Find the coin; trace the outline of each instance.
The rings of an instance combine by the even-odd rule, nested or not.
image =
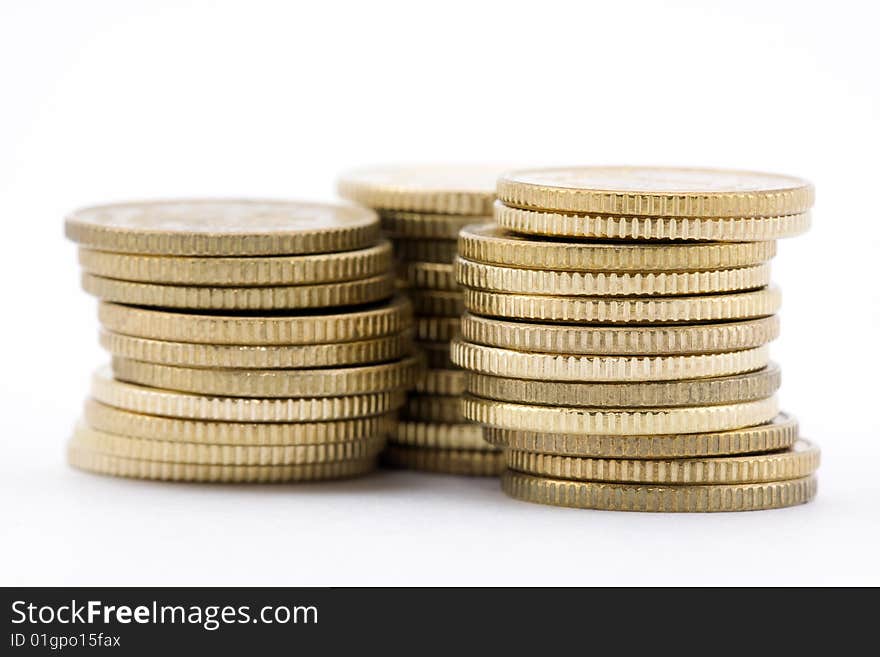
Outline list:
[[[636,240],[688,240],[714,242],[724,241],[743,242],[767,241],[801,234],[809,228],[811,221],[810,212],[789,215],[748,218],[726,218],[718,219],[568,214],[512,208],[501,204],[495,204],[495,221],[503,227],[512,231],[532,235],[560,237]]]
[[[402,412],[405,417],[410,420],[426,422],[457,423],[463,423],[467,420],[462,416],[460,398],[451,396],[421,395],[410,395],[407,400]]]
[[[126,411],[89,399],[85,403],[84,416],[86,424],[100,431],[140,438],[198,444],[233,446],[265,446],[320,445],[354,442],[378,435],[387,435],[397,422],[392,414],[346,420],[315,422],[251,422],[207,421],[173,418]]]
[[[468,370],[496,376],[542,381],[664,381],[722,376],[757,370],[767,366],[769,359],[769,350],[765,346],[747,350],[714,354],[645,356],[572,355],[523,352],[469,343],[456,339],[451,344],[451,357],[454,364]]]
[[[484,264],[457,258],[456,265],[456,277],[459,284],[466,287],[509,293],[566,296],[628,296],[687,295],[755,289],[766,286],[770,279],[770,265],[766,264],[734,269],[685,272],[567,272],[511,268]]]
[[[127,383],[113,379],[109,367],[103,367],[96,372],[92,379],[91,396],[101,403],[133,412],[179,418],[241,422],[312,422],[355,418],[385,414],[400,407],[404,403],[405,393],[401,390],[336,397],[308,397],[292,399],[227,397],[205,396],[158,389]]]
[[[757,319],[709,324],[660,326],[598,326],[538,324],[487,318],[465,313],[461,321],[461,338],[468,342],[516,350],[547,353],[643,355],[716,353],[749,349],[769,343],[779,335],[779,317],[774,315]]]
[[[786,507],[808,502],[815,496],[817,488],[816,476],[775,482],[723,485],[673,485],[669,486],[592,482],[579,482],[533,476],[508,470],[502,476],[502,487],[505,493],[517,499],[550,505],[604,510],[670,512],[712,512],[756,510]]]
[[[426,342],[447,342],[459,334],[461,321],[459,317],[420,317],[415,320],[416,330],[416,339]]]
[[[446,291],[413,289],[408,293],[413,306],[414,314],[419,315],[451,317],[460,317],[464,309],[464,298],[461,292],[453,291]]]
[[[324,314],[318,310],[301,312],[294,314],[273,314],[257,315],[244,313],[228,316],[206,312],[197,314],[174,311],[140,308],[105,302],[99,304],[99,320],[106,329],[118,333],[150,339],[208,344],[243,345],[309,345],[355,341],[399,334],[412,324],[412,306],[406,298],[399,296],[389,301],[355,310],[339,311]]]
[[[558,382],[497,377],[471,372],[467,372],[467,391],[474,396],[517,403],[570,406],[601,407],[649,407],[694,406],[735,403],[766,398],[774,394],[780,386],[781,376],[779,367],[772,363],[767,367],[750,373],[706,379],[630,383]]]
[[[118,457],[80,448],[74,443],[68,447],[68,461],[72,466],[84,471],[121,477],[173,481],[184,481],[257,483],[323,480],[351,477],[367,473],[375,469],[377,459],[373,457],[343,461],[294,465],[254,465],[250,466],[171,463]]]
[[[102,277],[141,282],[191,285],[258,286],[298,285],[347,281],[374,277],[391,269],[391,243],[383,239],[378,244],[362,249],[337,253],[309,255],[247,257],[181,257],[116,253],[79,248],[79,263],[86,272]]]
[[[462,227],[478,220],[490,221],[492,216],[480,217],[474,217],[469,215],[407,212],[402,211],[385,210],[380,212],[380,221],[383,232],[393,238],[448,239],[456,239],[459,231]]]
[[[394,335],[356,342],[334,343],[323,345],[217,345],[152,340],[124,335],[107,331],[100,331],[100,344],[113,355],[135,360],[169,365],[216,368],[287,369],[367,364],[399,359],[411,350],[409,338],[403,335]]]
[[[564,323],[592,322],[601,323],[675,323],[746,319],[774,314],[782,303],[778,288],[771,286],[756,291],[682,297],[636,297],[632,298],[541,296],[487,292],[465,288],[463,292],[465,308],[474,314],[505,318],[530,319]]]
[[[276,465],[293,465],[353,460],[376,456],[385,446],[386,436],[382,434],[351,442],[308,445],[281,445],[261,446],[227,445],[156,440],[109,433],[80,424],[74,430],[73,443],[79,448],[94,452],[123,458],[171,463],[181,463],[211,465],[259,466]]]
[[[461,423],[457,424],[407,421],[400,421],[391,436],[390,441],[398,444],[419,447],[446,449],[459,449],[492,451],[496,448],[484,441],[482,431],[480,427],[470,423]]]
[[[459,257],[478,262],[516,268],[563,271],[615,271],[662,272],[715,270],[753,266],[769,261],[776,253],[776,241],[748,242],[659,244],[647,242],[580,242],[543,239],[510,233],[496,224],[468,225],[459,234]]]
[[[162,285],[117,280],[82,273],[82,286],[85,291],[105,301],[134,305],[194,309],[235,310],[266,310],[319,308],[365,304],[392,297],[394,291],[394,279],[390,273],[366,279],[336,283],[327,283],[311,285],[249,287],[221,287]]]
[[[510,450],[505,453],[508,468],[521,472],[560,479],[669,485],[684,484],[725,484],[769,482],[802,478],[815,472],[819,465],[820,455],[819,448],[801,438],[790,450],[775,453],[695,459],[603,459],[561,456]]]
[[[458,290],[458,285],[455,280],[455,272],[453,264],[429,262],[405,262],[401,268],[401,275],[409,287],[439,290]]]
[[[487,442],[504,448],[559,455],[612,458],[645,459],[700,457],[768,452],[790,448],[798,437],[798,423],[792,416],[780,412],[771,422],[751,427],[725,431],[688,434],[627,436],[610,435],[560,434],[502,429],[484,426],[484,437]]]
[[[410,356],[394,362],[352,367],[286,370],[268,369],[209,369],[171,366],[114,357],[112,363],[114,376],[121,381],[157,388],[202,394],[235,397],[289,398],[306,397],[333,397],[354,395],[409,388],[413,385],[423,363],[418,357]]]
[[[357,170],[348,172],[341,177],[338,183],[338,191],[341,196],[366,206],[379,209],[464,215],[487,215],[491,213],[491,204],[495,197],[495,187],[498,176],[504,168],[497,166],[452,165],[448,166],[411,166],[387,167]]]
[[[504,455],[500,452],[467,450],[433,449],[392,445],[388,446],[382,456],[382,461],[389,466],[437,473],[471,476],[497,476],[505,470]]]
[[[104,251],[138,254],[232,256],[309,254],[360,249],[374,244],[379,239],[379,221],[376,213],[368,209],[350,205],[232,199],[226,200],[174,200],[117,204],[84,208],[68,216],[65,224],[67,237],[83,246]]]
[[[456,366],[451,360],[450,343],[446,342],[438,342],[434,343],[428,342],[419,342],[418,347],[425,358],[426,366],[430,369],[450,369]]]
[[[415,391],[423,394],[446,395],[460,395],[465,389],[465,372],[460,370],[438,369],[426,369],[416,382]]]
[[[401,239],[394,239],[394,252],[398,260],[405,262],[427,262],[451,264],[457,255],[457,241],[453,239],[434,239],[430,240],[420,239]]]
[[[497,180],[497,194],[500,201],[512,207],[617,215],[702,218],[765,217],[798,214],[806,211],[813,205],[814,189],[808,181],[790,176],[746,171],[661,167],[584,167],[509,171]]]
[[[659,435],[712,432],[755,426],[770,421],[779,412],[776,397],[740,403],[694,407],[665,407],[649,409],[616,409],[529,405],[488,400],[465,394],[462,399],[462,413],[469,420],[477,423],[505,429],[566,434],[637,435]]]

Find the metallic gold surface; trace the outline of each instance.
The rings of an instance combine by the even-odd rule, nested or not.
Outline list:
[[[465,417],[474,422],[499,428],[528,431],[568,434],[637,435],[658,435],[713,432],[754,426],[768,422],[779,412],[776,397],[742,403],[694,407],[680,407],[645,409],[616,409],[526,405],[484,399],[465,394],[462,403],[462,412]]]
[[[460,229],[466,225],[482,221],[490,221],[492,216],[476,217],[469,215],[451,214],[424,213],[384,210],[379,213],[382,230],[388,236],[394,238],[441,239],[456,239]]]
[[[455,364],[451,361],[450,343],[446,342],[420,342],[416,345],[425,357],[426,366],[430,369],[450,369],[455,367]]]
[[[453,370],[445,369],[429,369],[424,371],[418,380],[415,387],[415,391],[422,394],[445,395],[459,395],[465,391],[465,372],[457,369]]]
[[[641,355],[716,353],[754,348],[771,342],[779,335],[779,317],[774,315],[757,319],[709,324],[659,326],[595,326],[540,324],[488,318],[465,313],[461,322],[461,337],[468,342],[509,349],[547,353],[582,354]]]
[[[671,485],[682,484],[725,484],[770,482],[802,478],[814,473],[819,465],[820,453],[818,448],[805,440],[799,440],[790,450],[768,454],[691,459],[636,460],[569,457],[510,450],[506,451],[506,463],[511,470],[558,479]]]
[[[96,206],[79,210],[68,216],[65,225],[67,237],[83,246],[104,251],[140,254],[214,256],[288,255],[345,251],[364,248],[376,243],[379,237],[379,219],[374,211],[351,205],[251,200],[169,200]]]
[[[781,303],[781,296],[777,288],[772,286],[756,291],[682,297],[640,297],[632,298],[543,296],[495,293],[464,288],[464,305],[470,313],[495,317],[537,320],[565,323],[682,323],[746,319],[771,315],[777,311]]]
[[[500,452],[444,449],[433,449],[417,447],[407,447],[390,444],[382,455],[382,463],[395,467],[437,473],[470,476],[497,476],[505,470],[504,454]]]
[[[399,274],[409,287],[439,290],[458,290],[458,285],[455,279],[455,272],[454,265],[446,263],[424,262],[404,262],[400,268]]]
[[[267,286],[333,283],[373,277],[388,271],[392,265],[391,243],[383,239],[377,245],[358,250],[314,255],[245,257],[181,257],[116,253],[79,248],[79,261],[84,271],[102,277],[140,282],[191,285],[248,286]]]
[[[451,357],[454,364],[464,369],[496,376],[543,381],[615,381],[619,382],[675,380],[722,376],[757,370],[766,367],[769,361],[768,347],[714,354],[645,356],[574,355],[531,353],[469,343],[456,339],[451,344]]]
[[[430,240],[420,239],[394,239],[394,253],[398,260],[404,262],[427,262],[451,264],[457,255],[457,241],[453,239],[434,239]]]
[[[612,167],[581,167],[514,171],[503,174],[497,182],[497,194],[500,201],[513,207],[534,208],[570,212],[657,217],[715,218],[724,217],[761,217],[796,214],[807,211],[813,205],[814,189],[809,182],[792,176],[735,170],[616,166]]]
[[[401,421],[391,435],[390,442],[408,446],[445,449],[456,449],[494,451],[496,447],[484,441],[481,428],[471,423],[459,424]]]
[[[410,395],[401,412],[402,417],[408,420],[424,422],[457,423],[463,423],[467,421],[461,413],[461,399],[455,396],[419,395]]]
[[[699,271],[753,266],[769,261],[776,253],[776,241],[728,243],[689,243],[661,244],[646,242],[561,241],[514,234],[495,224],[484,224],[465,227],[459,235],[459,257],[477,262],[517,268],[576,272],[581,271],[618,271],[654,272]]]
[[[425,342],[448,342],[460,333],[461,321],[459,317],[420,317],[415,320],[415,336],[417,340]]]
[[[461,292],[417,289],[410,289],[409,296],[413,306],[413,310],[416,315],[453,317],[459,317],[464,311],[464,298]]]
[[[308,285],[250,287],[222,287],[163,285],[118,280],[82,273],[82,286],[85,291],[105,301],[141,306],[173,308],[224,310],[264,310],[320,308],[366,304],[389,298],[394,294],[394,278],[391,272],[371,278],[345,282]]]
[[[201,394],[235,397],[284,398],[315,397],[340,397],[409,388],[413,385],[423,365],[421,358],[409,356],[398,361],[364,366],[333,368],[283,370],[209,369],[172,366],[114,357],[112,363],[114,376],[119,380],[144,386]]]
[[[190,367],[215,368],[284,369],[324,367],[336,367],[384,362],[398,359],[411,351],[411,341],[408,335],[400,334],[356,342],[347,342],[316,345],[216,345],[152,340],[124,335],[107,331],[100,331],[100,344],[114,356],[154,363]]]
[[[410,327],[412,322],[412,306],[404,296],[397,296],[391,300],[356,310],[322,312],[315,310],[292,314],[244,314],[228,315],[140,308],[105,302],[99,304],[98,317],[103,326],[110,331],[149,339],[219,345],[310,345],[357,341],[398,334]]]
[[[696,406],[736,403],[772,397],[781,384],[781,374],[778,366],[772,363],[767,367],[750,373],[706,379],[614,383],[558,382],[499,377],[467,372],[466,385],[467,391],[474,396],[516,403],[547,405],[597,407],[647,407]]]

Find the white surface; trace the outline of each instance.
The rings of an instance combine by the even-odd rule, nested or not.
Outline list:
[[[880,94],[876,79],[878,9],[871,3],[666,2],[596,3],[422,3],[28,2],[0,4],[0,209],[3,241],[3,375],[0,379],[2,584],[846,584],[878,584],[880,424],[877,419],[878,248],[877,153],[880,149]],[[819,192],[812,232],[781,244],[773,275],[784,291],[783,334],[771,349],[784,371],[782,403],[823,448],[819,498],[814,504],[785,511],[707,516],[618,514],[547,508],[507,500],[492,481],[392,472],[346,483],[291,487],[206,487],[113,480],[74,472],[63,463],[64,444],[81,407],[91,370],[106,359],[97,346],[94,302],[79,290],[74,246],[61,237],[64,212],[84,204],[122,199],[206,195],[330,199],[338,171],[374,163],[508,161],[532,165],[623,163],[718,166],[776,171],[810,177]]]

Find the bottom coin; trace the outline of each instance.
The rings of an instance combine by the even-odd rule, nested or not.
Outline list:
[[[195,443],[149,439],[129,436],[98,430],[84,424],[80,424],[74,429],[73,442],[78,448],[122,458],[130,458],[139,460],[207,465],[253,466],[295,465],[353,460],[375,456],[382,450],[386,441],[386,435],[381,434],[354,441],[337,443],[306,445],[234,445]]]
[[[650,485],[569,481],[525,474],[508,470],[502,476],[502,490],[511,497],[524,501],[557,506],[603,510],[661,512],[715,512],[761,510],[792,506],[808,502],[814,498],[817,490],[817,481],[815,475],[790,480],[761,483],[725,485]]]
[[[214,465],[171,463],[139,459],[124,458],[93,451],[71,444],[68,449],[68,461],[73,467],[93,473],[124,477],[156,480],[227,483],[272,483],[337,479],[357,476],[372,471],[376,465],[376,457],[336,462],[293,465]]]
[[[393,445],[388,446],[382,457],[382,463],[394,467],[440,473],[471,476],[496,476],[504,471],[504,457],[502,452],[471,450],[431,449]]]

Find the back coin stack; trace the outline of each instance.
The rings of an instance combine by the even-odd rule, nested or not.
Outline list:
[[[819,450],[799,435],[795,418],[778,410],[775,393],[780,384],[780,369],[768,359],[768,343],[778,336],[779,291],[769,284],[769,261],[775,253],[775,239],[797,234],[808,228],[813,186],[798,178],[746,172],[658,168],[581,168],[511,172],[500,177],[494,223],[462,229],[456,278],[465,290],[461,338],[453,344],[452,361],[468,370],[463,415],[485,426],[486,440],[505,449],[508,469],[502,477],[503,490],[515,498],[552,505],[615,510],[666,511],[725,511],[776,508],[809,501],[815,495]]]
[[[78,244],[84,290],[99,298],[100,342],[112,354],[112,365],[96,371],[86,409],[69,445],[68,459],[76,468],[105,474],[164,480],[277,482],[348,477],[371,471],[394,425],[394,414],[420,370],[421,362],[410,353],[411,305],[395,295],[391,245],[380,237],[378,219],[373,211],[352,206],[274,201],[230,200],[196,200],[116,204],[83,209],[67,217],[66,235]]]
[[[378,211],[383,231],[393,242],[397,259],[398,285],[409,295],[414,307],[417,344],[426,355],[428,368],[408,399],[384,457],[385,462],[392,466],[445,473],[475,475],[497,475],[505,468],[501,451],[484,441],[479,426],[470,423],[461,415],[460,396],[464,388],[464,375],[450,360],[450,340],[459,332],[462,309],[462,294],[455,281],[453,265],[457,250],[456,238],[460,229],[467,224],[488,220],[491,215],[499,169],[479,166],[411,167],[369,169],[346,173],[339,181],[339,192],[344,197]]]

